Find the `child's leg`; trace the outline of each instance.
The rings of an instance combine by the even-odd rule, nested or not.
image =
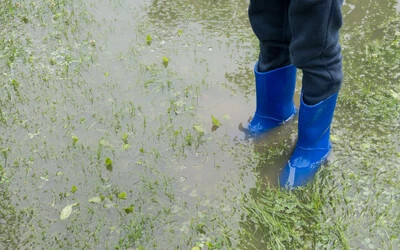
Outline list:
[[[290,47],[291,60],[296,67],[303,70],[303,94],[305,103],[309,105],[315,104],[338,92],[340,88],[343,76],[342,73],[342,60],[341,51],[339,43],[339,30],[342,24],[341,6],[344,0],[291,0],[289,11],[289,19],[292,36]]]
[[[290,32],[288,16],[289,0],[251,0],[249,8],[249,18],[253,29],[260,42],[260,52],[259,59],[254,68],[256,88],[256,111],[252,119],[248,124],[244,126],[245,130],[253,134],[258,134],[265,133],[276,127],[281,125],[291,119],[296,111],[293,101],[296,81],[296,68],[291,64],[289,54]]]
[[[303,83],[298,122],[298,138],[294,152],[280,175],[280,185],[289,188],[305,184],[312,179],[322,164],[327,158],[331,150],[330,135],[330,128],[342,79],[342,60],[339,43],[339,32],[342,22],[341,8],[342,0],[292,0],[289,9],[289,17],[292,34],[292,40],[290,45],[291,59],[294,65],[303,70]]]
[[[288,12],[290,0],[250,0],[249,13],[249,19],[253,30],[260,42],[260,53],[258,63],[258,72],[265,72],[291,64],[289,53],[289,45],[291,37],[291,33],[289,25]]]

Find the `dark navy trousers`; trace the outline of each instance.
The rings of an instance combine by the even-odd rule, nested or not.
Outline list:
[[[260,72],[266,72],[281,67],[292,64],[303,71],[302,89],[303,99],[307,105],[311,105],[315,104],[325,99],[335,93],[339,91],[343,79],[341,49],[339,43],[339,30],[342,24],[342,19],[341,8],[343,0],[250,0],[249,13],[249,19],[253,30],[260,42],[260,51],[258,64]]]

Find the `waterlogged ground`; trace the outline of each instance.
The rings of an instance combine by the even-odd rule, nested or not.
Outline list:
[[[257,57],[257,41],[249,27],[246,1],[222,0],[215,1],[127,0],[52,0],[22,1],[1,0],[0,8],[0,248],[5,249],[221,249],[295,249],[299,248],[374,249],[400,249],[400,28],[399,3],[393,0],[347,0],[343,8],[345,18],[342,33],[345,78],[332,128],[333,153],[329,162],[308,187],[291,192],[281,191],[275,188],[278,173],[289,157],[296,140],[296,120],[261,139],[245,138],[238,125],[247,120],[254,110],[254,85],[252,68]],[[301,77],[299,72],[296,100],[297,104]]]

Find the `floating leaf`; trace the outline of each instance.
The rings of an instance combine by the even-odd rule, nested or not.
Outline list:
[[[230,114],[226,114],[222,117],[224,117],[224,119],[229,120],[231,119],[229,115]]]
[[[212,115],[211,114],[212,123],[214,126],[219,127],[221,126],[221,124],[219,120],[215,117]]]
[[[72,136],[72,145],[75,146],[79,140],[80,139],[76,136]]]
[[[74,193],[78,190],[76,186],[74,184],[71,188],[71,193]]]
[[[108,166],[113,164],[112,160],[108,157],[105,159],[105,165]]]
[[[207,240],[206,245],[208,248],[208,249],[212,249],[214,246],[209,240],[208,242]]]
[[[102,201],[100,197],[93,197],[88,200],[90,203],[97,203],[97,204],[101,202]]]
[[[112,208],[116,205],[113,203],[109,202],[105,204],[104,205],[103,207],[108,209],[111,208]]]
[[[71,205],[69,205],[63,208],[60,214],[60,220],[65,220],[71,215],[72,211],[73,204]]]
[[[49,180],[48,176],[42,176],[39,178],[47,182],[48,180],[49,182]]]
[[[127,140],[129,136],[127,133],[124,133],[122,137],[123,142],[126,144],[128,144],[128,141]]]
[[[129,149],[131,146],[128,144],[123,144],[122,149],[125,150]]]
[[[148,34],[146,38],[146,44],[149,45],[152,43],[152,38],[150,34]]]
[[[201,125],[194,125],[193,127],[196,132],[197,130],[197,132],[202,134],[203,133],[205,132],[203,128],[202,129]]]
[[[180,29],[178,29],[177,34],[179,36],[181,36],[183,33],[184,32]]]
[[[106,140],[103,138],[101,138],[99,142],[100,147],[101,146],[110,147],[110,143]]]
[[[119,199],[123,199],[126,200],[127,199],[127,195],[126,192],[121,192],[118,196]]]
[[[200,247],[196,246],[195,246],[190,249],[192,250],[201,250]]]
[[[20,84],[17,80],[13,79],[12,81],[11,79],[11,83],[15,91],[17,91],[20,85]]]
[[[167,57],[163,56],[162,58],[163,62],[163,64],[166,68],[168,66],[169,60]]]
[[[112,171],[112,167],[113,163],[111,159],[108,157],[105,159],[105,165],[107,170],[111,172]]]
[[[134,209],[134,205],[132,205],[126,208],[124,208],[124,210],[126,214],[130,214],[133,213]]]

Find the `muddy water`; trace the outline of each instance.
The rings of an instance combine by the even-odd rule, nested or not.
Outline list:
[[[77,1],[72,4],[61,2],[47,8],[60,8],[46,20],[48,9],[25,3],[27,9],[36,11],[48,24],[47,28],[38,21],[23,29],[34,45],[27,45],[27,60],[16,61],[11,69],[2,67],[8,78],[20,81],[20,97],[9,87],[12,98],[2,112],[7,119],[2,128],[3,167],[8,174],[9,181],[2,206],[7,207],[6,225],[16,228],[1,237],[17,240],[2,240],[4,246],[42,248],[126,248],[143,246],[150,249],[185,248],[208,243],[234,246],[247,239],[238,239],[239,221],[243,221],[243,197],[260,186],[276,185],[278,173],[289,157],[296,139],[296,119],[261,139],[248,138],[239,128],[240,123],[247,121],[254,111],[254,82],[252,69],[257,56],[257,42],[248,23],[246,1],[124,1],[93,0],[84,3]],[[343,91],[343,102],[339,104],[333,128],[335,148],[329,167],[339,169],[329,176],[332,183],[344,181],[338,189],[355,202],[350,205],[337,203],[338,213],[329,212],[350,224],[345,232],[350,241],[361,239],[363,243],[350,244],[355,247],[388,246],[381,242],[389,236],[394,247],[398,244],[395,227],[372,222],[379,216],[370,211],[381,203],[391,204],[399,199],[398,179],[376,178],[372,182],[367,174],[372,164],[375,176],[385,172],[399,173],[395,163],[399,163],[398,124],[389,118],[384,122],[372,115],[380,110],[371,109],[372,116],[357,114],[356,100],[349,97],[361,91],[356,84],[364,78],[389,81],[388,87],[398,80],[395,64],[387,65],[383,69],[366,71],[361,68],[360,55],[356,51],[384,38],[388,31],[382,26],[388,19],[396,17],[396,1],[346,1],[343,11],[345,19],[342,35],[346,78]],[[368,137],[357,132],[371,128],[371,123],[382,128]],[[64,220],[59,219],[63,209],[73,203],[72,213]],[[299,71],[295,101],[298,105],[301,75]],[[68,14],[64,22],[57,23],[57,16],[64,11]],[[383,232],[378,235],[366,229],[371,224]],[[211,116],[216,117],[222,125],[213,129]],[[396,205],[390,205],[385,211],[395,213]],[[383,79],[380,74],[385,68],[391,70]],[[341,180],[350,176],[355,176],[352,183]],[[388,110],[398,110],[394,104],[388,103]],[[26,63],[32,53],[34,64]],[[383,146],[373,150],[373,143]],[[69,57],[67,67],[62,63]],[[2,101],[8,98],[4,91]],[[375,157],[384,157],[380,163]],[[353,223],[353,217],[362,222]],[[37,19],[26,14],[29,20]],[[132,214],[127,208],[134,207]],[[365,125],[366,116],[370,125]],[[264,243],[254,242],[259,247]]]

